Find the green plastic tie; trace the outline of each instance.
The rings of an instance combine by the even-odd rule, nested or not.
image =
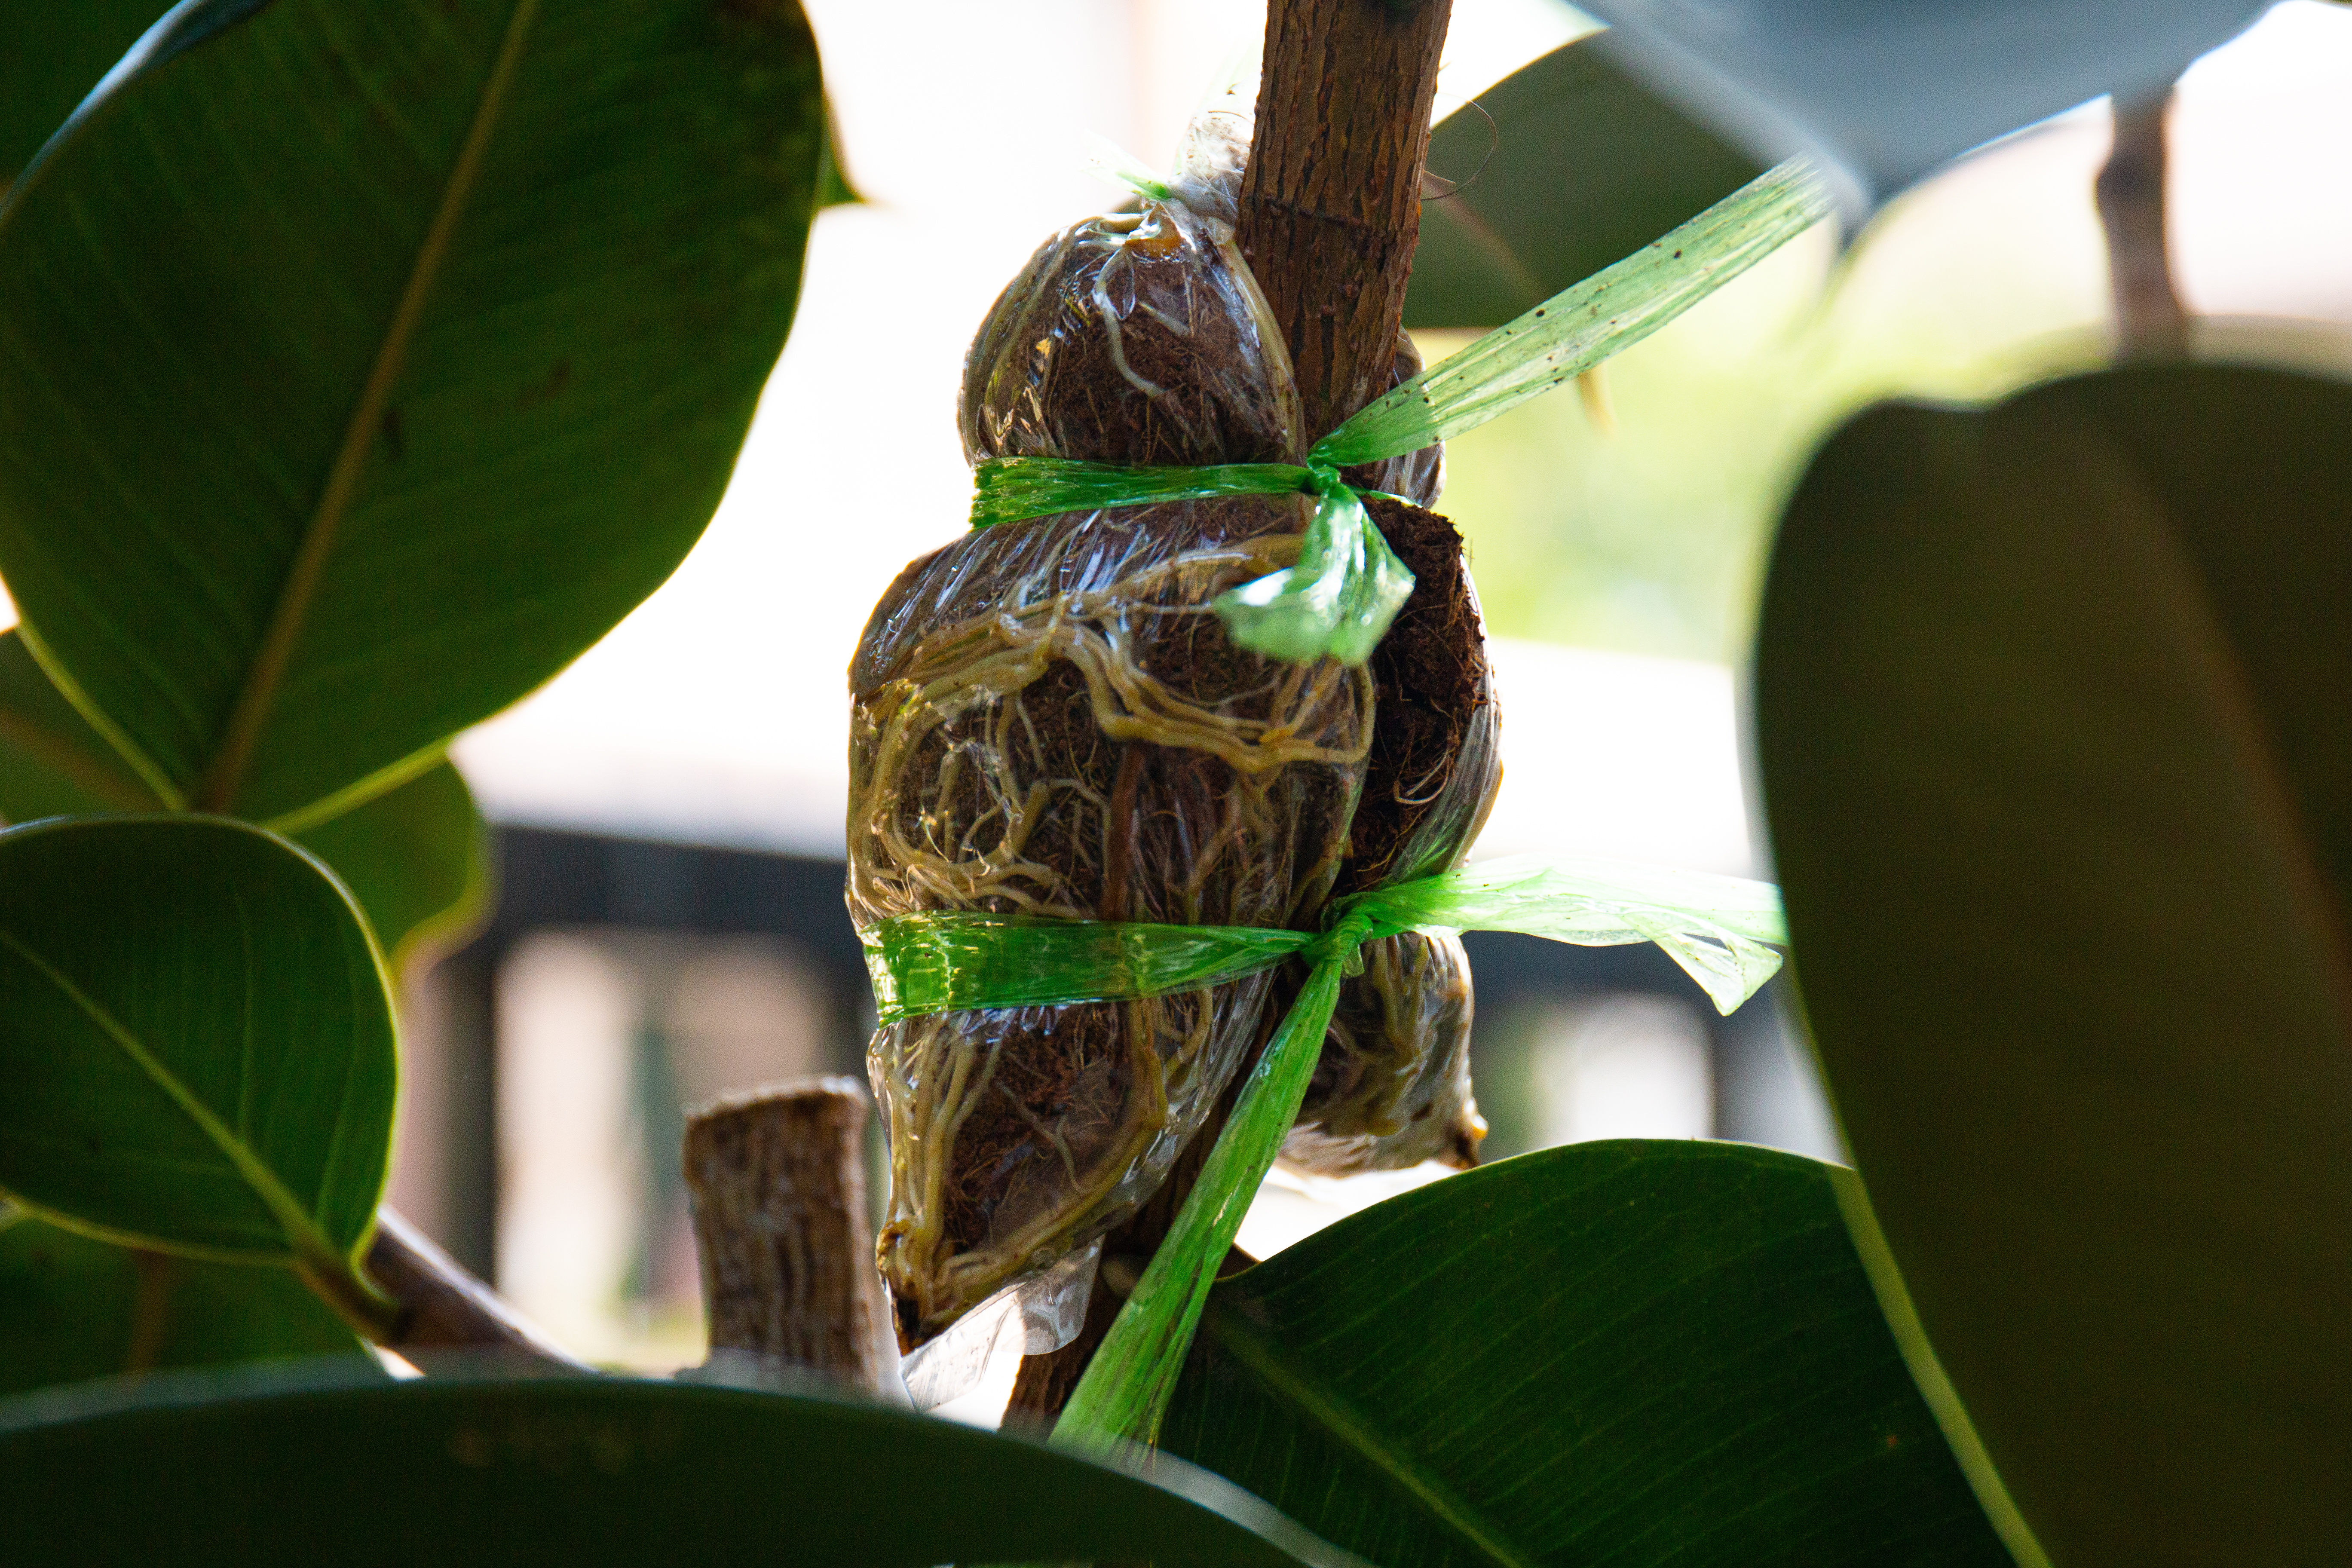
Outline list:
[[[1405,455],[1466,432],[1584,373],[1654,331],[1830,213],[1832,205],[1822,182],[1801,159],[1777,166],[1642,250],[1567,289],[1368,405],[1316,445],[1304,465],[1273,463],[1136,468],[1072,459],[1033,458],[989,459],[977,466],[971,525],[979,528],[1048,515],[1172,501],[1305,493],[1319,497],[1297,564],[1226,591],[1213,605],[1235,644],[1271,658],[1297,663],[1328,657],[1360,665],[1369,658],[1412,589],[1413,579],[1339,474],[1339,468]]]
[[[1406,931],[1514,931],[1589,946],[1654,942],[1693,976],[1726,1015],[1775,973],[1786,936],[1778,891],[1767,883],[1605,860],[1521,856],[1360,892],[1334,903],[1322,932],[1129,922],[1043,921],[956,911],[916,913],[882,921],[868,939],[867,956],[883,1022],[953,1010],[1138,999],[1220,984],[1303,956],[1313,963],[1308,981],[1261,1058],[1178,1218],[1079,1384],[1052,1435],[1055,1444],[1100,1454],[1154,1441],[1216,1269],[1297,1116],[1344,981],[1365,942]]]

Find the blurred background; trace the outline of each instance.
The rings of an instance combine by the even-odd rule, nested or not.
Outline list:
[[[661,1368],[701,1358],[701,1315],[677,1157],[683,1105],[764,1079],[861,1068],[872,1003],[841,899],[847,661],[871,603],[904,563],[960,532],[970,489],[951,424],[961,357],[991,300],[1047,233],[1121,199],[1083,172],[1092,132],[1164,166],[1194,100],[1235,50],[1255,51],[1264,0],[805,0],[820,37],[845,173],[864,199],[816,219],[799,320],[710,531],[668,584],[563,676],[454,749],[494,828],[488,923],[459,949],[422,955],[404,976],[406,1070],[392,1202],[572,1346],[596,1360]],[[1743,776],[1739,671],[1777,506],[1819,438],[1846,413],[1881,395],[1979,400],[2108,355],[2105,262],[2090,190],[2110,135],[2102,102],[1988,148],[1892,204],[1846,247],[1821,227],[1606,367],[1603,399],[1543,398],[1454,444],[1444,509],[1464,531],[1489,624],[1505,713],[1506,786],[1478,855],[1550,849],[1769,877],[1769,855]],[[1839,1143],[1781,982],[1727,1021],[1659,953],[1475,934],[1476,1081],[1496,1157],[1575,1140],[1627,1136],[1738,1139],[1834,1159]],[[2293,0],[2183,79],[2175,108],[2171,194],[2176,277],[2210,343],[2340,370],[2352,354],[2352,10]],[[1594,25],[1558,0],[1457,0],[1437,110],[1442,116]],[[1331,1182],[1276,1173],[1242,1237],[1261,1256],[1437,1171]],[[1433,363],[1471,334],[1417,333]]]

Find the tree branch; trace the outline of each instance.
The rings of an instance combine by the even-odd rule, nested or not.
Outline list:
[[[2094,183],[2096,205],[2106,239],[2118,339],[2117,359],[2126,363],[2180,359],[2187,348],[2187,318],[2173,282],[2168,247],[2167,194],[2167,117],[2173,95],[2169,88],[2153,97],[2116,104],[2113,151]]]
[[[1238,240],[1286,335],[1312,440],[1387,389],[1419,224],[1419,197],[1437,68],[1452,0],[1276,0],[1270,6],[1253,148],[1240,198]]]
[[[755,1364],[812,1370],[881,1394],[895,1386],[898,1359],[867,1217],[863,1137],[868,1111],[865,1091],[853,1079],[833,1077],[789,1080],[722,1098],[688,1113],[684,1163],[700,1262],[712,1359],[751,1358]]]
[[[367,1258],[367,1272],[403,1309],[399,1329],[384,1344],[413,1360],[418,1353],[446,1350],[502,1352],[556,1367],[583,1371],[585,1367],[478,1279],[462,1267],[394,1209],[380,1208],[376,1233]]]

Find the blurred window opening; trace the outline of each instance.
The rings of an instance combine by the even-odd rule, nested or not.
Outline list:
[[[1539,1097],[1538,1115],[1545,1145],[1607,1139],[1700,1139],[1714,1132],[1714,1085],[1706,1029],[1691,1005],[1655,995],[1608,994],[1591,1002],[1548,1012],[1535,1039],[1530,1076]]]

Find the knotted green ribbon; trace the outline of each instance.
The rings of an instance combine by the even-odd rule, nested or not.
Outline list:
[[[1303,464],[1264,463],[1181,468],[1129,467],[1062,458],[1001,458],[978,464],[971,524],[977,528],[1064,513],[1179,500],[1306,493],[1319,497],[1297,564],[1229,589],[1212,605],[1236,644],[1268,658],[1297,663],[1328,656],[1354,665],[1367,660],[1411,592],[1414,581],[1339,474],[1341,468],[1402,456],[1468,431],[1576,376],[1650,334],[1828,214],[1832,205],[1817,175],[1800,159],[1777,166],[1642,250],[1569,289],[1372,402],[1315,445]]]
[[[1360,943],[1405,931],[1510,931],[1594,946],[1651,942],[1664,949],[1727,1014],[1770,977],[1780,962],[1769,945],[1784,942],[1778,894],[1769,884],[1600,860],[1522,856],[1373,889],[1333,902],[1321,931],[1028,919],[958,911],[921,912],[883,920],[864,939],[881,1023],[954,1010],[1139,999],[1226,983],[1297,958],[1349,964]]]
[[[1415,578],[1394,553],[1336,467],[1311,453],[1308,465],[1254,464],[1194,467],[1125,467],[1060,458],[989,459],[977,466],[971,526],[977,528],[1061,512],[1220,497],[1307,494],[1319,498],[1295,565],[1238,585],[1219,595],[1212,604],[1234,643],[1267,658],[1297,664],[1328,656],[1352,665],[1365,663],[1412,590]]]
[[[942,910],[885,919],[865,939],[882,1022],[950,1011],[1138,999],[1220,984],[1301,957],[1312,963],[1307,982],[1257,1065],[1179,1217],[1077,1387],[1053,1433],[1055,1443],[1106,1453],[1130,1440],[1153,1441],[1214,1272],[1298,1112],[1346,977],[1359,967],[1361,943],[1406,931],[1515,931],[1588,946],[1655,942],[1702,985],[1722,1012],[1728,1014],[1776,973],[1785,933],[1777,889],[1759,882],[1601,860],[1527,857],[1497,860],[1369,890],[1335,901],[1320,931],[1125,922],[1042,921]]]

